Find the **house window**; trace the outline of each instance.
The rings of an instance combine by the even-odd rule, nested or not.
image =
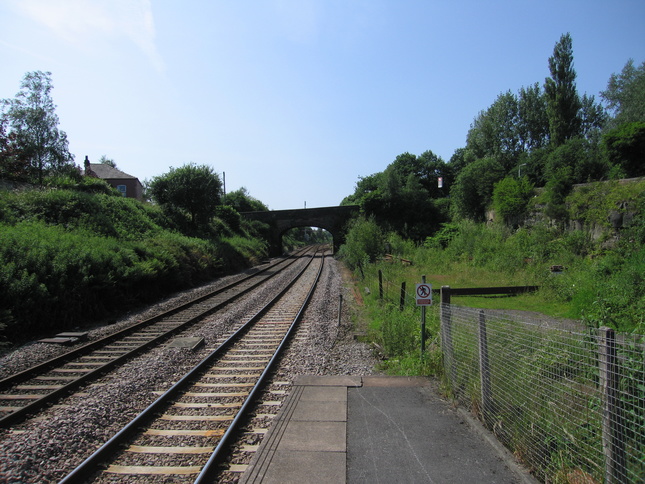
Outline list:
[[[127,190],[126,185],[117,185],[117,187],[116,187],[119,192],[121,192],[122,196],[125,197],[126,197],[126,192]]]

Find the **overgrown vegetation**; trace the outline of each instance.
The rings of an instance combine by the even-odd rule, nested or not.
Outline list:
[[[116,195],[104,182],[93,180],[74,181],[66,178],[61,180],[63,188],[28,189],[23,192],[0,190],[0,325],[4,335],[13,341],[37,333],[61,330],[114,314],[133,304],[139,304],[173,291],[191,286],[225,272],[244,267],[266,256],[266,243],[258,237],[254,227],[243,222],[234,208],[219,206],[217,215],[196,230],[188,218],[184,224],[177,222],[177,217],[170,218],[160,207]],[[182,226],[192,228],[189,234],[181,231]]]
[[[368,340],[382,353],[381,371],[402,375],[438,375],[444,383],[446,392],[478,415],[482,415],[476,321],[469,326],[461,320],[459,331],[453,323],[452,354],[459,371],[444,373],[438,302],[426,312],[426,352],[421,354],[421,310],[415,307],[414,285],[424,276],[437,289],[444,284],[456,287],[539,285],[539,292],[513,297],[456,297],[452,302],[464,307],[464,313],[477,314],[468,307],[531,311],[556,318],[573,318],[591,328],[609,326],[623,332],[645,333],[645,190],[642,182],[628,185],[609,183],[581,187],[564,200],[568,212],[590,226],[602,226],[606,236],[594,240],[590,231],[569,229],[546,222],[514,229],[502,223],[486,224],[464,221],[448,225],[421,245],[405,240],[392,232],[384,237],[393,257],[384,258],[385,248],[375,263],[364,265],[361,271],[354,265],[365,304],[361,314]],[[486,422],[504,444],[544,482],[576,482],[575,477],[603,479],[603,461],[600,402],[597,391],[597,354],[582,330],[571,335],[568,331],[549,332],[504,318],[487,322],[494,411]],[[642,451],[643,405],[643,348],[634,342],[620,347],[621,393],[627,443],[627,466],[631,475],[642,479],[644,464]],[[624,227],[616,231],[601,210],[616,207],[615,200],[622,200],[623,216],[633,213]],[[551,265],[564,265],[564,272],[552,273]],[[403,310],[400,305],[402,282],[406,288]],[[363,239],[349,237],[355,245]],[[378,279],[383,281],[382,298]],[[358,245],[349,251],[360,252]],[[448,373],[457,379],[451,382]]]
[[[566,216],[582,225],[576,231],[568,225],[554,225],[547,219],[514,229],[503,223],[487,224],[465,221],[449,224],[421,244],[406,240],[392,232],[385,234],[373,220],[363,219],[354,223],[340,254],[357,275],[363,288],[367,287],[365,316],[369,321],[370,339],[381,347],[386,357],[385,368],[395,372],[428,371],[427,361],[420,360],[419,310],[411,307],[414,303],[413,287],[424,274],[433,286],[474,287],[524,285],[541,286],[537,293],[508,298],[460,298],[458,304],[487,308],[530,310],[554,317],[578,319],[592,327],[609,326],[621,331],[645,333],[645,181],[627,184],[611,182],[581,186],[565,199]],[[428,342],[436,341],[438,328],[436,308],[429,311]],[[400,286],[405,281],[407,289],[406,310],[399,311]],[[384,300],[378,298],[378,270],[386,282]],[[621,217],[622,228],[615,230],[608,218],[608,212]],[[563,266],[565,271],[553,273],[550,266]],[[395,254],[394,262],[383,258],[386,253]],[[412,261],[413,265],[402,265],[401,259]],[[429,352],[427,359],[437,358]]]

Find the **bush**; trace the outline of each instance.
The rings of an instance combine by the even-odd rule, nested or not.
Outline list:
[[[378,258],[384,254],[385,244],[385,235],[373,219],[358,218],[352,222],[348,231],[345,244],[342,245],[339,251],[339,256],[353,269],[360,268],[371,262],[375,262]]]
[[[220,267],[213,245],[205,241],[167,233],[142,241],[127,241],[96,236],[83,232],[69,232],[59,226],[46,225],[42,222],[23,222],[12,226],[3,225],[0,240],[0,303],[3,308],[11,308],[9,333],[48,330],[62,323],[75,324],[86,319],[102,317],[125,305],[159,296],[167,291],[180,289],[213,276]]]
[[[239,269],[266,256],[266,243],[241,235],[229,240],[217,240],[210,225],[200,229],[209,238],[197,238],[182,234],[158,207],[120,196],[88,193],[74,189],[38,189],[21,192],[0,191],[0,308],[0,330],[14,338],[24,334],[60,330],[63,326],[94,320],[122,310],[129,305],[142,302],[204,281],[227,269]]]

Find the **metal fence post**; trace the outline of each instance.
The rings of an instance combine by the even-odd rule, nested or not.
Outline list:
[[[401,284],[400,301],[400,311],[403,311],[405,302],[406,284],[406,283],[404,280]]]
[[[485,424],[489,426],[489,421],[492,414],[492,401],[490,377],[490,372],[488,354],[486,320],[484,311],[480,310],[479,315],[479,359],[482,406],[482,419]]]
[[[382,272],[379,268],[378,274],[379,282],[379,299],[382,300],[383,298],[383,277]]]
[[[603,450],[605,458],[605,482],[609,484],[627,482],[625,448],[624,426],[618,393],[619,389],[619,371],[616,353],[616,343],[614,329],[602,326],[599,330],[599,358],[600,386],[602,398],[602,432]]]
[[[444,360],[444,367],[451,384],[451,386],[456,384],[454,361],[453,360],[452,336],[451,321],[451,293],[450,286],[442,286],[440,292],[440,311],[441,331]]]

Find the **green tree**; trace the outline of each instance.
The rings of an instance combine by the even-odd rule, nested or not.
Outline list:
[[[453,214],[458,218],[465,218],[480,221],[485,219],[486,211],[491,203],[495,183],[502,179],[506,173],[503,166],[493,158],[483,158],[468,165],[460,172],[450,193]]]
[[[524,151],[529,152],[542,148],[548,144],[549,138],[549,124],[548,120],[546,98],[538,83],[526,88],[521,88],[518,97],[518,104],[519,116],[517,129]]]
[[[560,146],[550,151],[545,161],[545,176],[547,183],[555,178],[567,177],[570,184],[587,182],[606,178],[609,172],[609,166],[606,159],[598,148],[598,144],[594,141],[579,137],[568,140]]]
[[[533,186],[529,181],[528,177],[525,176],[519,179],[510,175],[495,184],[493,194],[493,205],[497,214],[508,224],[517,225],[519,218],[525,214],[530,200],[533,195]]]
[[[576,73],[573,67],[572,37],[568,33],[561,36],[560,41],[555,44],[553,54],[549,59],[549,66],[551,77],[545,79],[545,90],[547,102],[547,112],[550,129],[550,140],[556,146],[560,146],[567,140],[580,135],[581,120],[579,116],[581,105],[576,86]]]
[[[614,129],[624,123],[645,121],[645,62],[636,68],[632,59],[630,59],[623,68],[620,74],[612,74],[609,80],[608,85],[606,90],[601,92],[600,95],[605,101],[614,118],[610,120],[609,127]]]
[[[168,173],[153,178],[150,184],[149,190],[151,198],[169,212],[179,212],[189,216],[191,224],[195,226],[207,223],[215,213],[217,207],[220,203],[222,191],[222,183],[219,176],[211,167],[204,165],[198,166],[191,163],[178,168],[171,168]]]
[[[239,212],[268,211],[268,207],[262,202],[255,198],[249,195],[248,191],[244,186],[239,189],[231,192],[226,195],[226,204],[231,206]]]
[[[422,185],[428,193],[430,198],[434,199],[447,197],[449,193],[449,187],[453,184],[455,175],[453,167],[431,151],[427,150],[418,157],[421,161],[425,169],[424,175],[420,180]],[[438,179],[442,178],[442,187],[439,187]]]
[[[485,111],[480,112],[472,124],[467,136],[467,148],[476,159],[492,157],[508,171],[515,165],[519,156],[523,149],[518,130],[519,122],[519,108],[518,101],[515,95],[508,91],[499,95],[494,103]]]
[[[50,72],[35,71],[25,74],[21,84],[21,91],[16,95],[15,99],[3,101],[3,116],[7,119],[11,133],[15,136],[16,148],[19,152],[19,157],[27,161],[31,170],[36,176],[41,185],[46,172],[60,172],[69,167],[73,161],[74,157],[69,151],[66,133],[58,129],[59,119],[55,112],[56,107],[51,96],[52,84]]]
[[[604,141],[610,161],[616,165],[621,167],[625,176],[632,177],[645,176],[645,121],[637,122],[625,123],[615,129],[608,132],[604,135]]]

